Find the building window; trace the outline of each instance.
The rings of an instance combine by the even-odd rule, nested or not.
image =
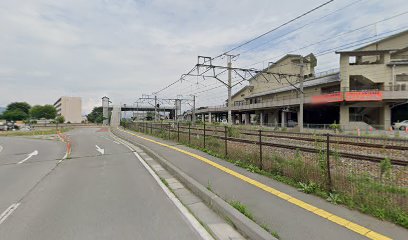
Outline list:
[[[396,79],[397,82],[408,82],[408,74],[404,73],[402,74],[397,74],[395,79]]]

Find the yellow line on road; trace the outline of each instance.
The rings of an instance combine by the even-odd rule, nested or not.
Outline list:
[[[204,157],[173,146],[150,139],[136,134],[128,131],[122,130],[118,128],[118,130],[122,131],[142,139],[174,150],[185,154],[197,159],[233,176],[237,178],[261,189],[288,202],[306,210],[315,214],[332,222],[342,226],[350,230],[366,237],[373,240],[391,240],[391,238],[387,237],[369,229],[343,218],[335,215],[322,209],[316,207],[273,188],[230,169],[214,162]]]

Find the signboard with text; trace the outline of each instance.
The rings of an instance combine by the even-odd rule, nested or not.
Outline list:
[[[382,92],[378,91],[358,91],[354,92],[346,92],[345,95],[345,101],[382,101],[383,97]]]
[[[311,97],[311,103],[314,104],[320,104],[336,102],[342,102],[343,100],[343,94],[340,92],[336,93],[333,93],[320,95],[314,96]]]

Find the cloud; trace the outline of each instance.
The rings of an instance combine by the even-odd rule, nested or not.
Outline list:
[[[3,0],[0,4],[0,55],[0,80],[2,84],[0,91],[0,107],[12,101],[24,100],[34,104],[52,103],[63,94],[83,97],[84,112],[90,111],[94,105],[100,104],[100,98],[105,95],[109,96],[114,103],[132,103],[143,94],[153,92],[172,82],[192,67],[197,62],[197,55],[214,56],[296,16],[321,3],[320,0],[308,1],[307,7],[302,0],[288,1],[253,0],[218,1],[214,0],[202,1],[179,0],[175,1],[155,0],[63,0],[59,1],[47,0]],[[262,61],[255,67],[261,67],[268,63],[262,60],[283,54],[306,44],[346,31],[400,12],[405,0],[382,1],[376,0],[363,0],[348,9],[340,11],[294,33],[288,34],[293,29],[353,2],[353,0],[335,2],[291,25],[236,51],[237,53],[254,47],[258,48],[241,55],[234,65],[243,66]],[[363,35],[403,26],[403,17],[376,26],[358,34],[350,35],[296,52],[303,54],[337,46],[347,40],[359,38]],[[193,79],[169,89],[163,95],[171,97],[181,93],[188,94],[218,84],[209,80],[201,85],[193,84],[198,80]],[[218,88],[201,95],[199,105],[212,104],[222,104],[225,97],[225,88]],[[336,56],[332,55],[318,58],[322,69],[335,66]],[[217,62],[224,65],[225,59]],[[274,39],[281,35],[286,37]],[[257,46],[266,42],[261,48]]]

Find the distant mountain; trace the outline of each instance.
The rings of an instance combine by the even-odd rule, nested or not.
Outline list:
[[[0,114],[4,112],[6,109],[5,107],[0,107]]]

